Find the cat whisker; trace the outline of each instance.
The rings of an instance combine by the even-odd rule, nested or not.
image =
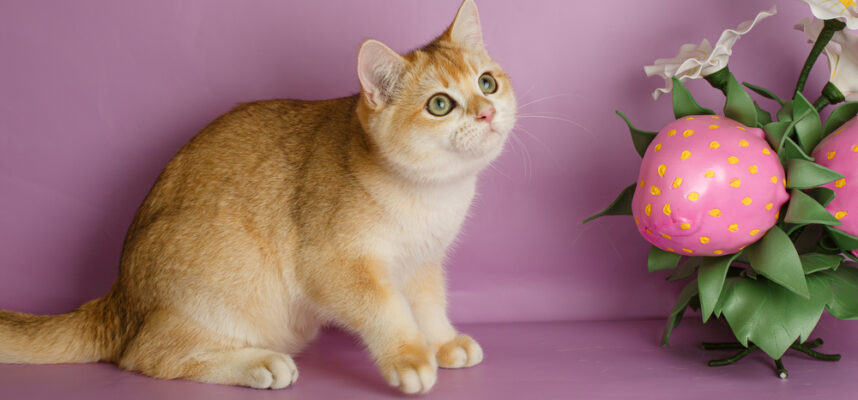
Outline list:
[[[518,106],[519,109],[548,100],[560,97],[567,96],[575,96],[575,94],[571,93],[561,93],[559,94],[551,95],[540,98],[535,99],[528,102],[522,105]]]
[[[526,118],[543,119],[554,120],[564,122],[577,127],[584,131],[589,137],[595,139],[596,135],[590,130],[583,125],[574,121],[564,118],[554,116],[544,115],[518,115],[517,118]]]
[[[551,151],[551,147],[530,131],[520,126],[517,126],[513,128],[513,132],[516,132],[516,130],[520,130],[522,132],[526,134],[538,143],[545,147],[547,150]]]
[[[523,141],[515,135],[509,135],[521,148],[522,152],[522,158],[525,176],[529,181],[532,176],[531,170],[532,172],[532,160],[528,151]]]

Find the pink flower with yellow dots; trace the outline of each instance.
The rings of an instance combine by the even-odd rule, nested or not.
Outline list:
[[[685,117],[670,123],[660,131],[648,148],[644,156],[632,204],[632,211],[641,234],[654,245],[664,250],[680,254],[710,256],[734,253],[761,238],[777,221],[778,211],[788,198],[785,188],[785,172],[776,154],[764,139],[762,129],[747,127],[723,116],[699,115]]]
[[[835,191],[836,196],[825,208],[843,224],[836,228],[854,236],[858,236],[858,116],[847,122],[817,145],[812,155],[818,164],[840,173],[844,178],[823,186]]]

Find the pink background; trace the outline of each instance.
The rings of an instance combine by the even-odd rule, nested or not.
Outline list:
[[[360,42],[374,37],[403,52],[422,45],[442,31],[452,19],[460,0],[416,1],[374,0],[349,1],[101,0],[57,1],[5,0],[0,3],[0,308],[42,313],[62,312],[106,292],[116,275],[123,237],[136,209],[161,170],[177,149],[208,122],[240,101],[273,98],[320,99],[347,95],[358,91],[354,62]],[[449,263],[453,319],[461,322],[581,320],[663,317],[668,313],[680,285],[664,282],[664,274],[647,274],[645,264],[646,245],[629,217],[611,217],[583,225],[580,221],[609,203],[620,190],[636,178],[639,159],[615,110],[623,110],[638,126],[655,131],[672,119],[669,96],[655,103],[649,95],[662,81],[644,76],[642,67],[656,58],[674,56],[681,44],[707,38],[714,43],[721,31],[751,18],[773,1],[654,0],[643,2],[480,0],[479,4],[488,49],[513,78],[521,107],[518,139],[482,178],[478,201]],[[803,34],[790,28],[810,11],[799,1],[779,1],[780,12],[737,43],[732,69],[739,78],[787,94],[791,89],[808,49]],[[703,81],[689,84],[703,104],[719,109],[722,101]],[[827,72],[823,62],[816,71],[808,93],[816,93]]]

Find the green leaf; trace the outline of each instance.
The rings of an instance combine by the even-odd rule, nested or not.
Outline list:
[[[727,100],[724,109],[725,116],[750,127],[757,127],[757,108],[750,96],[739,83],[732,74],[729,75],[726,93]]]
[[[824,135],[826,136],[832,133],[846,122],[854,117],[858,114],[858,102],[849,102],[839,106],[832,111],[824,125]]]
[[[763,109],[755,101],[754,103],[756,108],[757,118],[757,127],[761,127],[773,121],[771,113]]]
[[[704,108],[697,103],[691,94],[681,81],[675,77],[673,77],[673,104],[674,114],[676,119],[692,115],[715,115],[714,111]]]
[[[779,97],[770,91],[766,89],[759,86],[754,85],[747,82],[743,82],[743,85],[747,87],[751,90],[763,97],[773,100],[779,103],[778,104],[782,106],[785,102],[779,98]]]
[[[722,289],[729,267],[738,256],[740,254],[733,254],[717,257],[705,257],[698,272],[698,287],[701,307],[702,319],[704,323],[707,322],[721,294]]]
[[[596,214],[584,220],[583,223],[586,223],[594,219],[607,215],[632,215],[632,211],[631,206],[636,184],[632,184],[625,188],[612,203],[603,210]]]
[[[788,129],[792,123],[791,121],[781,121],[777,122],[772,122],[763,126],[763,131],[765,132],[768,143],[777,151],[779,151],[782,145],[784,137],[787,136]]]
[[[661,342],[661,346],[669,346],[669,342],[672,330],[679,325],[686,309],[691,301],[698,294],[698,286],[696,280],[693,280],[686,285],[682,290],[672,311],[667,320],[665,328],[662,335]]]
[[[842,231],[838,229],[827,227],[827,230],[830,236],[837,245],[841,251],[849,251],[858,249],[858,237],[853,236]]]
[[[784,221],[793,224],[809,224],[840,225],[842,223],[835,218],[819,203],[809,195],[798,189],[791,190],[791,196]]]
[[[831,189],[823,187],[819,187],[817,188],[810,189],[805,192],[810,196],[825,207],[836,197],[836,193]]]
[[[615,112],[625,121],[629,128],[634,147],[640,156],[643,157],[648,147],[657,135],[657,132],[644,131],[634,127],[627,117],[619,111]]]
[[[776,114],[778,121],[791,121],[792,119],[793,106],[793,102],[794,101],[790,100],[783,103],[781,108]]]
[[[758,273],[803,297],[807,298],[809,294],[803,268],[798,254],[788,235],[778,226],[774,226],[767,232],[763,238],[751,245],[745,250],[748,254],[752,268]]]
[[[807,275],[817,272],[827,270],[836,270],[844,260],[843,256],[818,253],[807,253],[800,255],[800,258],[804,272]]]
[[[850,262],[842,265],[836,270],[825,271],[815,275],[821,276],[828,285],[831,291],[831,298],[827,304],[827,308],[830,313],[837,318],[843,320],[853,320],[858,319],[858,286],[858,264]]]
[[[679,261],[682,256],[671,252],[665,251],[655,246],[651,246],[648,256],[647,264],[649,273],[650,272],[673,269],[676,268]]]
[[[830,299],[830,290],[819,278],[808,279],[810,289],[807,298],[799,296],[777,284],[766,279],[755,280],[739,278],[728,278],[719,306],[738,341],[747,347],[749,340],[774,359],[780,359],[784,353],[796,340],[805,341],[817,324],[826,304]]]
[[[784,140],[782,148],[778,152],[779,158],[783,164],[784,163],[789,160],[794,159],[803,159],[809,161],[813,161],[814,159],[805,153],[791,138],[787,137]]]
[[[792,159],[787,162],[786,168],[787,176],[787,187],[801,189],[805,189],[817,187],[844,178],[842,174],[810,161],[798,159]]]
[[[687,278],[693,275],[698,269],[702,263],[703,257],[691,257],[687,258],[684,262],[680,263],[678,267],[667,277],[667,280],[672,281],[682,280]]]
[[[823,130],[820,116],[813,105],[799,92],[796,96],[794,100],[793,118],[799,121],[799,117],[807,113],[809,115],[802,117],[796,126],[799,144],[806,153],[810,153],[823,138]]]

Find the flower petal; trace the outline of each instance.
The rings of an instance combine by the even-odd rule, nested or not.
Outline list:
[[[725,30],[714,47],[705,38],[699,45],[687,44],[680,47],[679,54],[672,58],[657,59],[653,65],[644,66],[644,73],[649,77],[657,75],[662,77],[665,81],[665,87],[653,91],[653,98],[657,100],[661,93],[668,93],[672,91],[672,78],[675,77],[684,82],[689,79],[696,79],[707,76],[722,69],[727,66],[729,57],[732,52],[732,47],[741,36],[747,33],[761,20],[778,13],[774,5],[771,9],[758,13],[754,20],[742,22],[735,30],[731,29]]]

